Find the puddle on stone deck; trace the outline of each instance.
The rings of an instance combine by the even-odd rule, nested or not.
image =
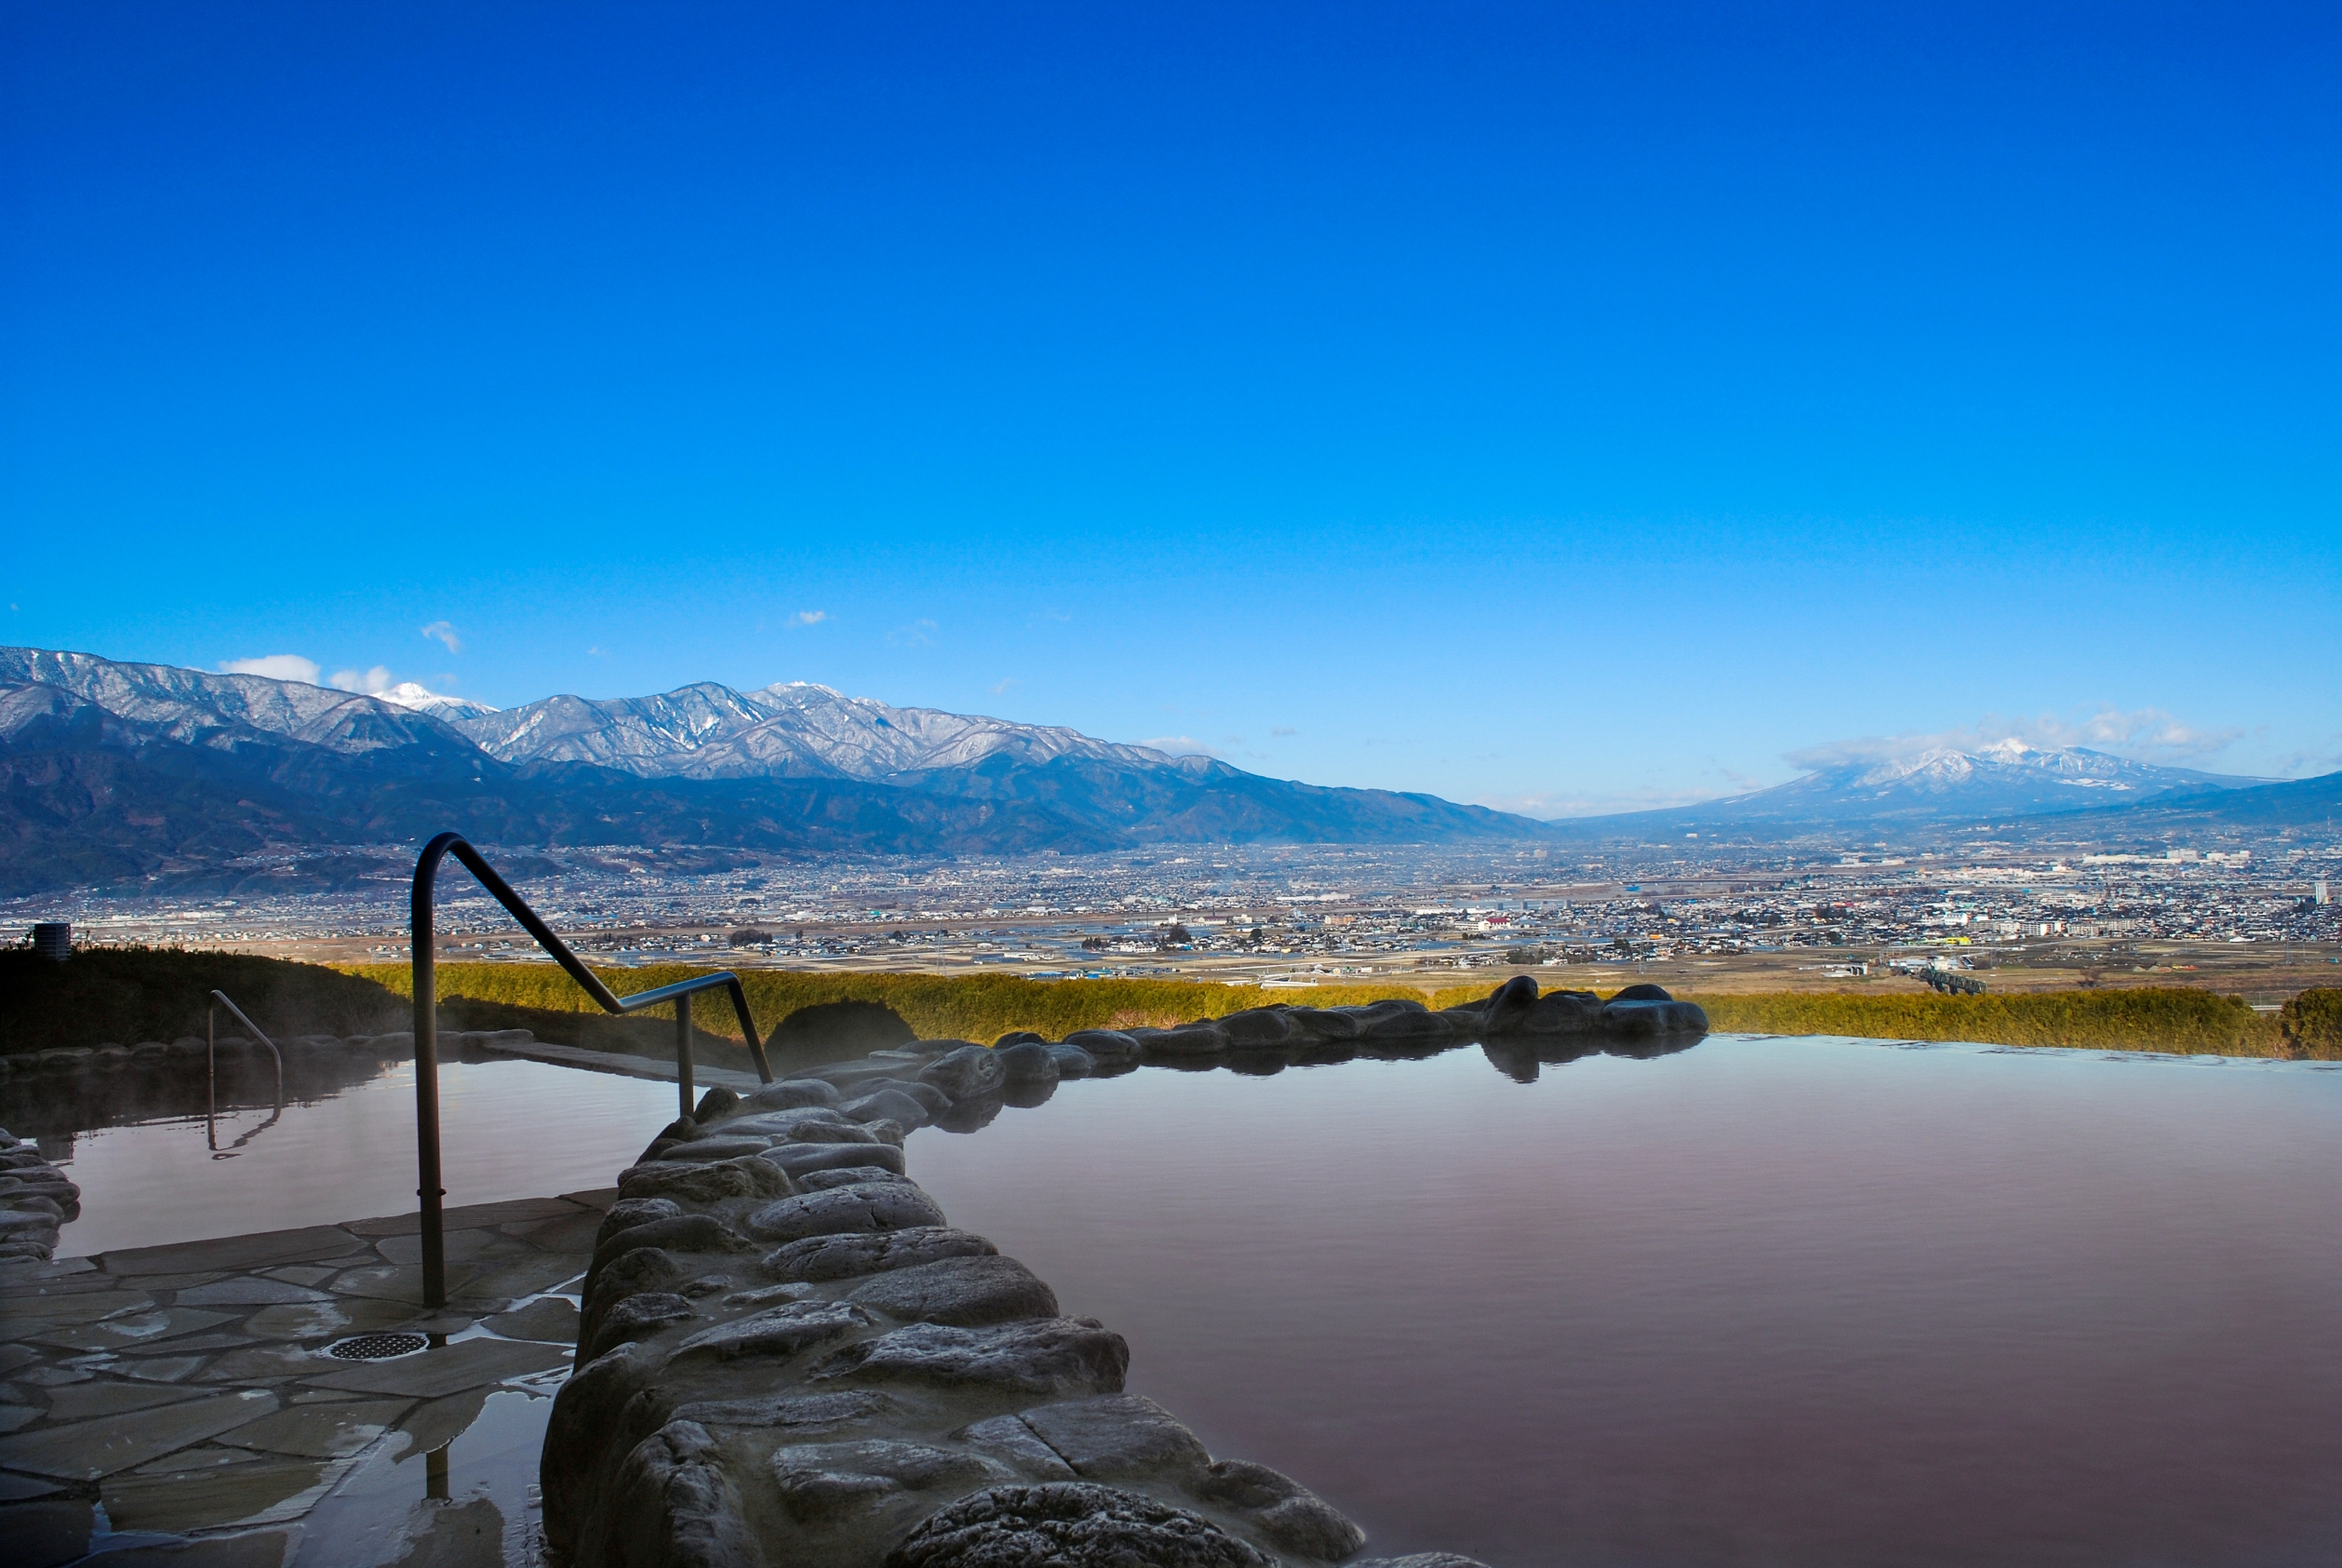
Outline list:
[[[537,1500],[538,1463],[552,1402],[550,1394],[503,1388],[488,1394],[478,1414],[439,1456],[385,1443],[359,1463],[309,1515],[288,1568],[357,1568],[411,1558],[435,1564],[525,1567],[541,1560],[542,1535]],[[444,1472],[434,1469],[443,1456]]]

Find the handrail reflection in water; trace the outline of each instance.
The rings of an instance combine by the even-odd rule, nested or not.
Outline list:
[[[284,1107],[284,1063],[281,1051],[264,1031],[261,1030],[222,990],[212,989],[207,1018],[207,1141],[216,1159],[233,1158],[234,1152],[281,1119]],[[216,1019],[218,1008],[223,1005],[255,1037],[271,1051],[275,1065],[275,1092],[274,1111],[267,1120],[234,1140],[227,1151],[221,1151],[216,1138]]]

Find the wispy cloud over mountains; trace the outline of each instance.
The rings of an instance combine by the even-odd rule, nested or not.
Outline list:
[[[321,665],[297,654],[280,653],[250,658],[221,661],[219,667],[223,673],[248,675],[314,685],[320,684]]]
[[[1784,760],[1803,771],[1816,771],[1870,763],[1909,760],[1939,750],[1978,754],[2054,750],[2081,746],[2142,761],[2174,762],[2215,755],[2246,734],[2241,726],[2206,730],[2188,724],[2161,708],[2148,707],[2124,712],[2108,705],[2077,718],[2051,715],[2012,719],[1987,714],[1972,726],[1931,733],[1914,732],[1832,741],[1784,754]]]

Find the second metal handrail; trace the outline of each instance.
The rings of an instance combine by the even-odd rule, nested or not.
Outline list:
[[[410,892],[410,958],[413,994],[422,1243],[424,1305],[434,1309],[446,1306],[443,1208],[436,1080],[437,1043],[435,916],[435,874],[442,860],[451,852],[587,994],[608,1012],[622,1015],[671,1001],[676,1004],[678,1091],[682,1115],[689,1118],[694,1106],[690,996],[703,990],[727,989],[760,1080],[770,1083],[773,1075],[753,1023],[743,985],[734,972],[723,971],[622,998],[612,993],[463,838],[450,831],[431,839],[418,859]]]
[[[274,1112],[269,1119],[235,1140],[231,1146],[231,1153],[281,1118],[284,1105],[284,1064],[281,1050],[222,990],[212,989],[207,1019],[207,1143],[216,1156],[220,1151],[216,1140],[216,1019],[218,1008],[224,1005],[239,1023],[270,1050],[274,1059],[276,1087]]]

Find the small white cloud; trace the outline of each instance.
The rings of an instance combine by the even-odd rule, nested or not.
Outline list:
[[[330,685],[337,689],[359,694],[378,695],[391,689],[397,682],[386,666],[378,665],[367,670],[345,669],[334,673],[330,679]]]
[[[314,661],[293,654],[274,654],[266,656],[221,662],[220,669],[226,673],[249,675],[314,685],[319,683],[320,666]]]
[[[1005,677],[990,686],[989,690],[993,695],[1004,694],[1012,688],[1024,683],[1013,677]]]
[[[451,653],[460,654],[462,650],[459,635],[450,623],[443,620],[427,624],[420,629],[420,635],[426,638],[435,639],[443,643]]]
[[[809,627],[821,623],[828,619],[826,611],[818,610],[797,611],[790,620],[790,623],[796,626]]]
[[[1189,736],[1181,735],[1150,738],[1134,743],[1139,745],[1176,756],[1193,755],[1216,757],[1219,754],[1214,748]]]
[[[1298,732],[1296,728],[1285,726],[1276,726],[1271,728],[1270,732],[1272,738],[1289,738],[1297,736]]]
[[[888,633],[888,641],[897,646],[911,647],[932,646],[939,624],[931,619],[920,619]]]

